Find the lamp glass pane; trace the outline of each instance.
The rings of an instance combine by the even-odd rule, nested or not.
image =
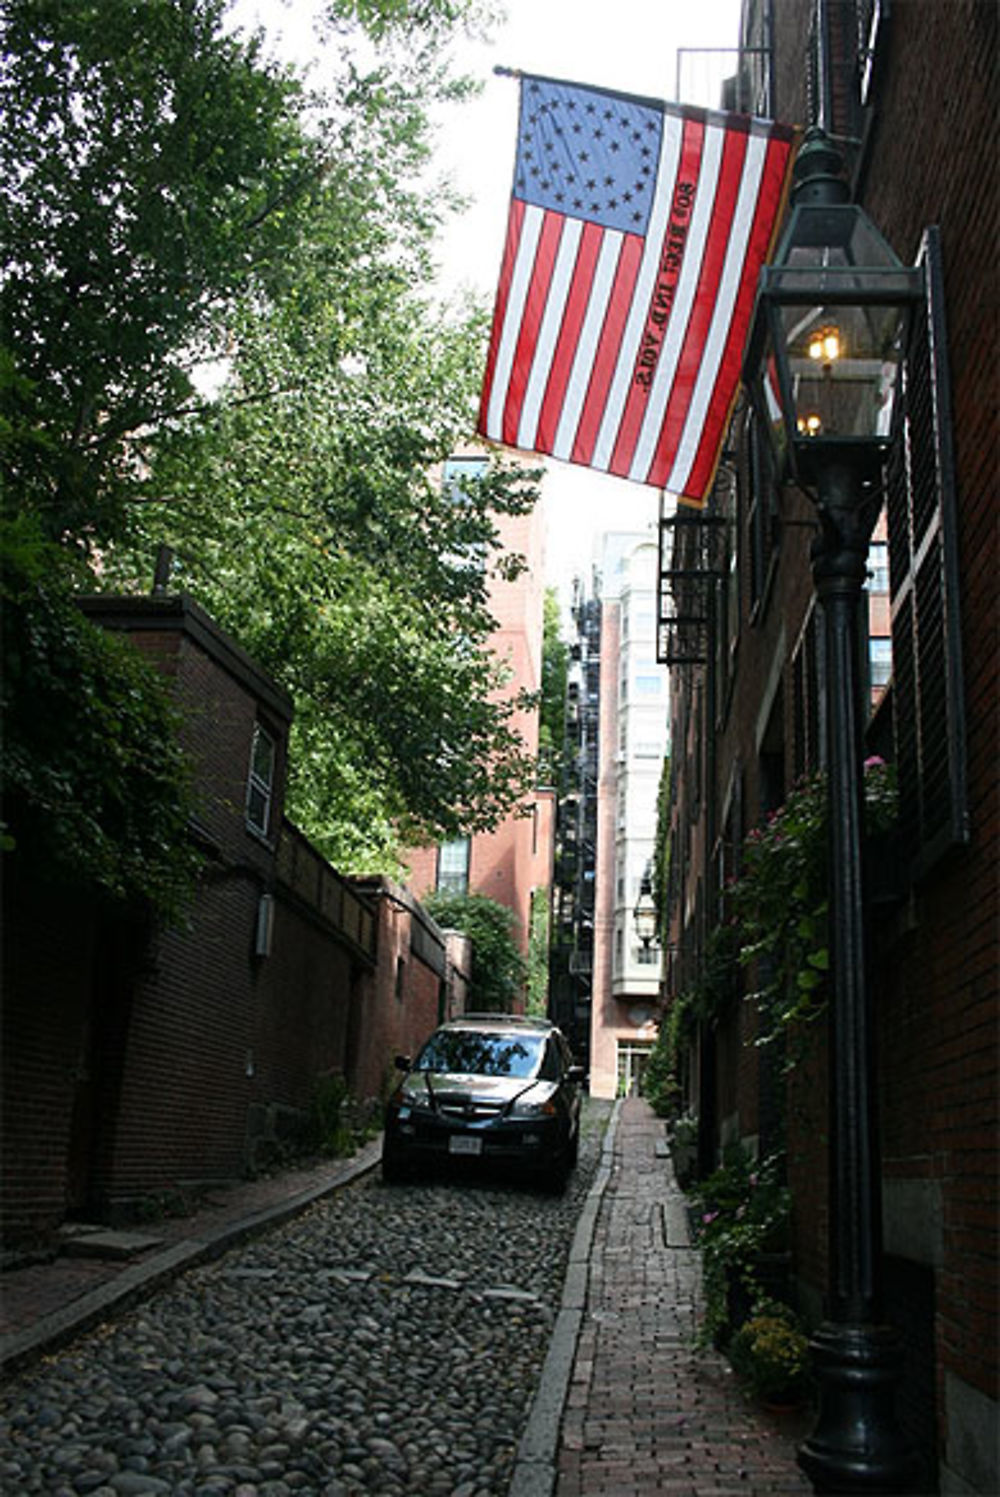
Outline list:
[[[906,310],[897,306],[817,303],[811,306],[781,306],[780,317],[792,389],[798,435],[808,437],[887,440],[890,434]]]

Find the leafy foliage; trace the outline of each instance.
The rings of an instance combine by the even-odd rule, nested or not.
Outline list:
[[[737,1376],[754,1395],[766,1402],[795,1403],[802,1396],[809,1374],[809,1350],[808,1339],[790,1307],[765,1301],[755,1308],[753,1315],[738,1329],[730,1345],[729,1356]]]
[[[681,1101],[680,1066],[683,1051],[689,1043],[693,1031],[694,1005],[690,995],[680,994],[671,1001],[662,1019],[655,1043],[649,1057],[643,1079],[643,1092],[658,1117],[673,1118],[678,1113]]]
[[[699,1206],[696,1228],[697,1243],[703,1252],[705,1312],[702,1335],[706,1342],[718,1344],[727,1341],[735,1328],[731,1322],[731,1289],[737,1284],[751,1304],[762,1298],[758,1264],[762,1252],[784,1248],[791,1205],[790,1191],[780,1180],[778,1155],[758,1162],[737,1145],[727,1149],[721,1166],[689,1192]]]
[[[671,810],[672,760],[668,753],[663,760],[658,788],[656,833],[653,854],[653,895],[658,917],[658,939],[665,948],[669,942],[669,897],[671,862],[670,818]]]
[[[796,787],[763,827],[751,831],[744,845],[742,874],[731,890],[740,961],[747,967],[754,963],[760,984],[753,994],[764,1016],[759,1042],[766,1043],[793,1022],[813,1020],[824,1011],[829,957],[827,924],[828,908],[828,813],[825,777],[817,775]],[[896,820],[895,778],[893,768],[875,756],[866,762],[864,782],[867,834],[889,831]]]
[[[89,623],[72,599],[63,565],[53,565],[54,546],[41,538],[31,521],[4,523],[0,546],[3,568],[0,589],[4,618],[0,704],[5,726],[0,761],[9,834],[8,855],[44,879],[94,886],[116,902],[147,900],[164,916],[177,916],[191,891],[197,859],[185,831],[192,804],[188,764],[179,745],[177,719],[160,676],[142,660],[132,644]]]
[[[324,169],[322,148],[301,129],[302,93],[299,85],[263,62],[256,42],[246,45],[221,33],[222,0],[96,0],[8,0],[4,7],[0,77],[0,240],[6,248],[0,300],[6,421],[2,459],[4,490],[21,508],[31,506],[53,539],[69,533],[81,544],[95,544],[121,531],[125,498],[146,492],[153,479],[143,472],[144,434],[191,402],[193,360],[219,345],[221,312],[242,293],[273,281],[294,237],[295,212],[304,208]]]
[[[544,1017],[548,1011],[550,930],[551,920],[548,888],[538,887],[531,892],[531,923],[529,947],[527,1013]]]
[[[560,610],[556,590],[549,587],[545,592],[541,679],[541,704],[539,734],[539,776],[542,783],[559,785],[562,773],[560,761],[563,747],[569,656],[569,649],[561,637]]]
[[[468,1000],[469,1011],[481,1012],[511,1012],[522,994],[527,977],[527,967],[516,940],[514,915],[508,908],[482,895],[453,895],[439,892],[428,896],[423,902],[432,918],[445,928],[457,929],[470,937],[472,944],[472,969]]]

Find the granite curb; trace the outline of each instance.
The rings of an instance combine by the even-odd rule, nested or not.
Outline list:
[[[377,1167],[381,1157],[381,1134],[339,1167],[322,1183],[223,1224],[213,1230],[175,1242],[141,1262],[127,1265],[113,1278],[43,1316],[30,1327],[0,1336],[0,1381],[47,1352],[52,1351],[116,1313],[129,1307],[157,1287],[190,1268],[217,1258],[236,1245],[308,1210],[313,1204]]]
[[[622,1102],[616,1101],[604,1136],[600,1164],[579,1216],[569,1257],[560,1304],[539,1384],[518,1449],[507,1497],[552,1497],[557,1477],[557,1459],[562,1420],[587,1300],[589,1265],[600,1207],[611,1175],[616,1130]]]

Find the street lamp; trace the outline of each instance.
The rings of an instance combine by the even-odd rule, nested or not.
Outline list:
[[[656,935],[657,925],[657,915],[655,903],[653,898],[650,872],[648,865],[642,876],[639,893],[633,912],[635,928],[644,950],[648,950]]]
[[[830,836],[830,1102],[829,1283],[826,1320],[811,1342],[821,1397],[816,1427],[799,1452],[800,1463],[819,1493],[902,1493],[914,1490],[915,1461],[895,1422],[894,1400],[901,1362],[898,1335],[881,1321],[881,1190],[872,1010],[867,985],[863,868],[863,714],[858,653],[858,617],[870,536],[880,507],[880,475],[890,437],[908,314],[924,295],[921,271],[903,266],[861,208],[850,202],[838,152],[821,129],[810,129],[797,156],[790,219],[772,264],[762,270],[744,373],[758,427],[770,442],[780,477],[789,474],[812,494],[820,526],[811,554],[814,585],[822,610],[826,665],[827,776]]]

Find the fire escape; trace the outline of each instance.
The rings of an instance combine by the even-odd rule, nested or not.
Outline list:
[[[584,599],[579,588],[572,608],[577,637],[571,648],[563,759],[563,782],[557,810],[554,916],[550,964],[550,999],[553,1015],[567,1034],[581,1063],[586,1064],[589,1048],[594,936],[594,907],[597,825],[598,743],[601,605],[597,598]]]

